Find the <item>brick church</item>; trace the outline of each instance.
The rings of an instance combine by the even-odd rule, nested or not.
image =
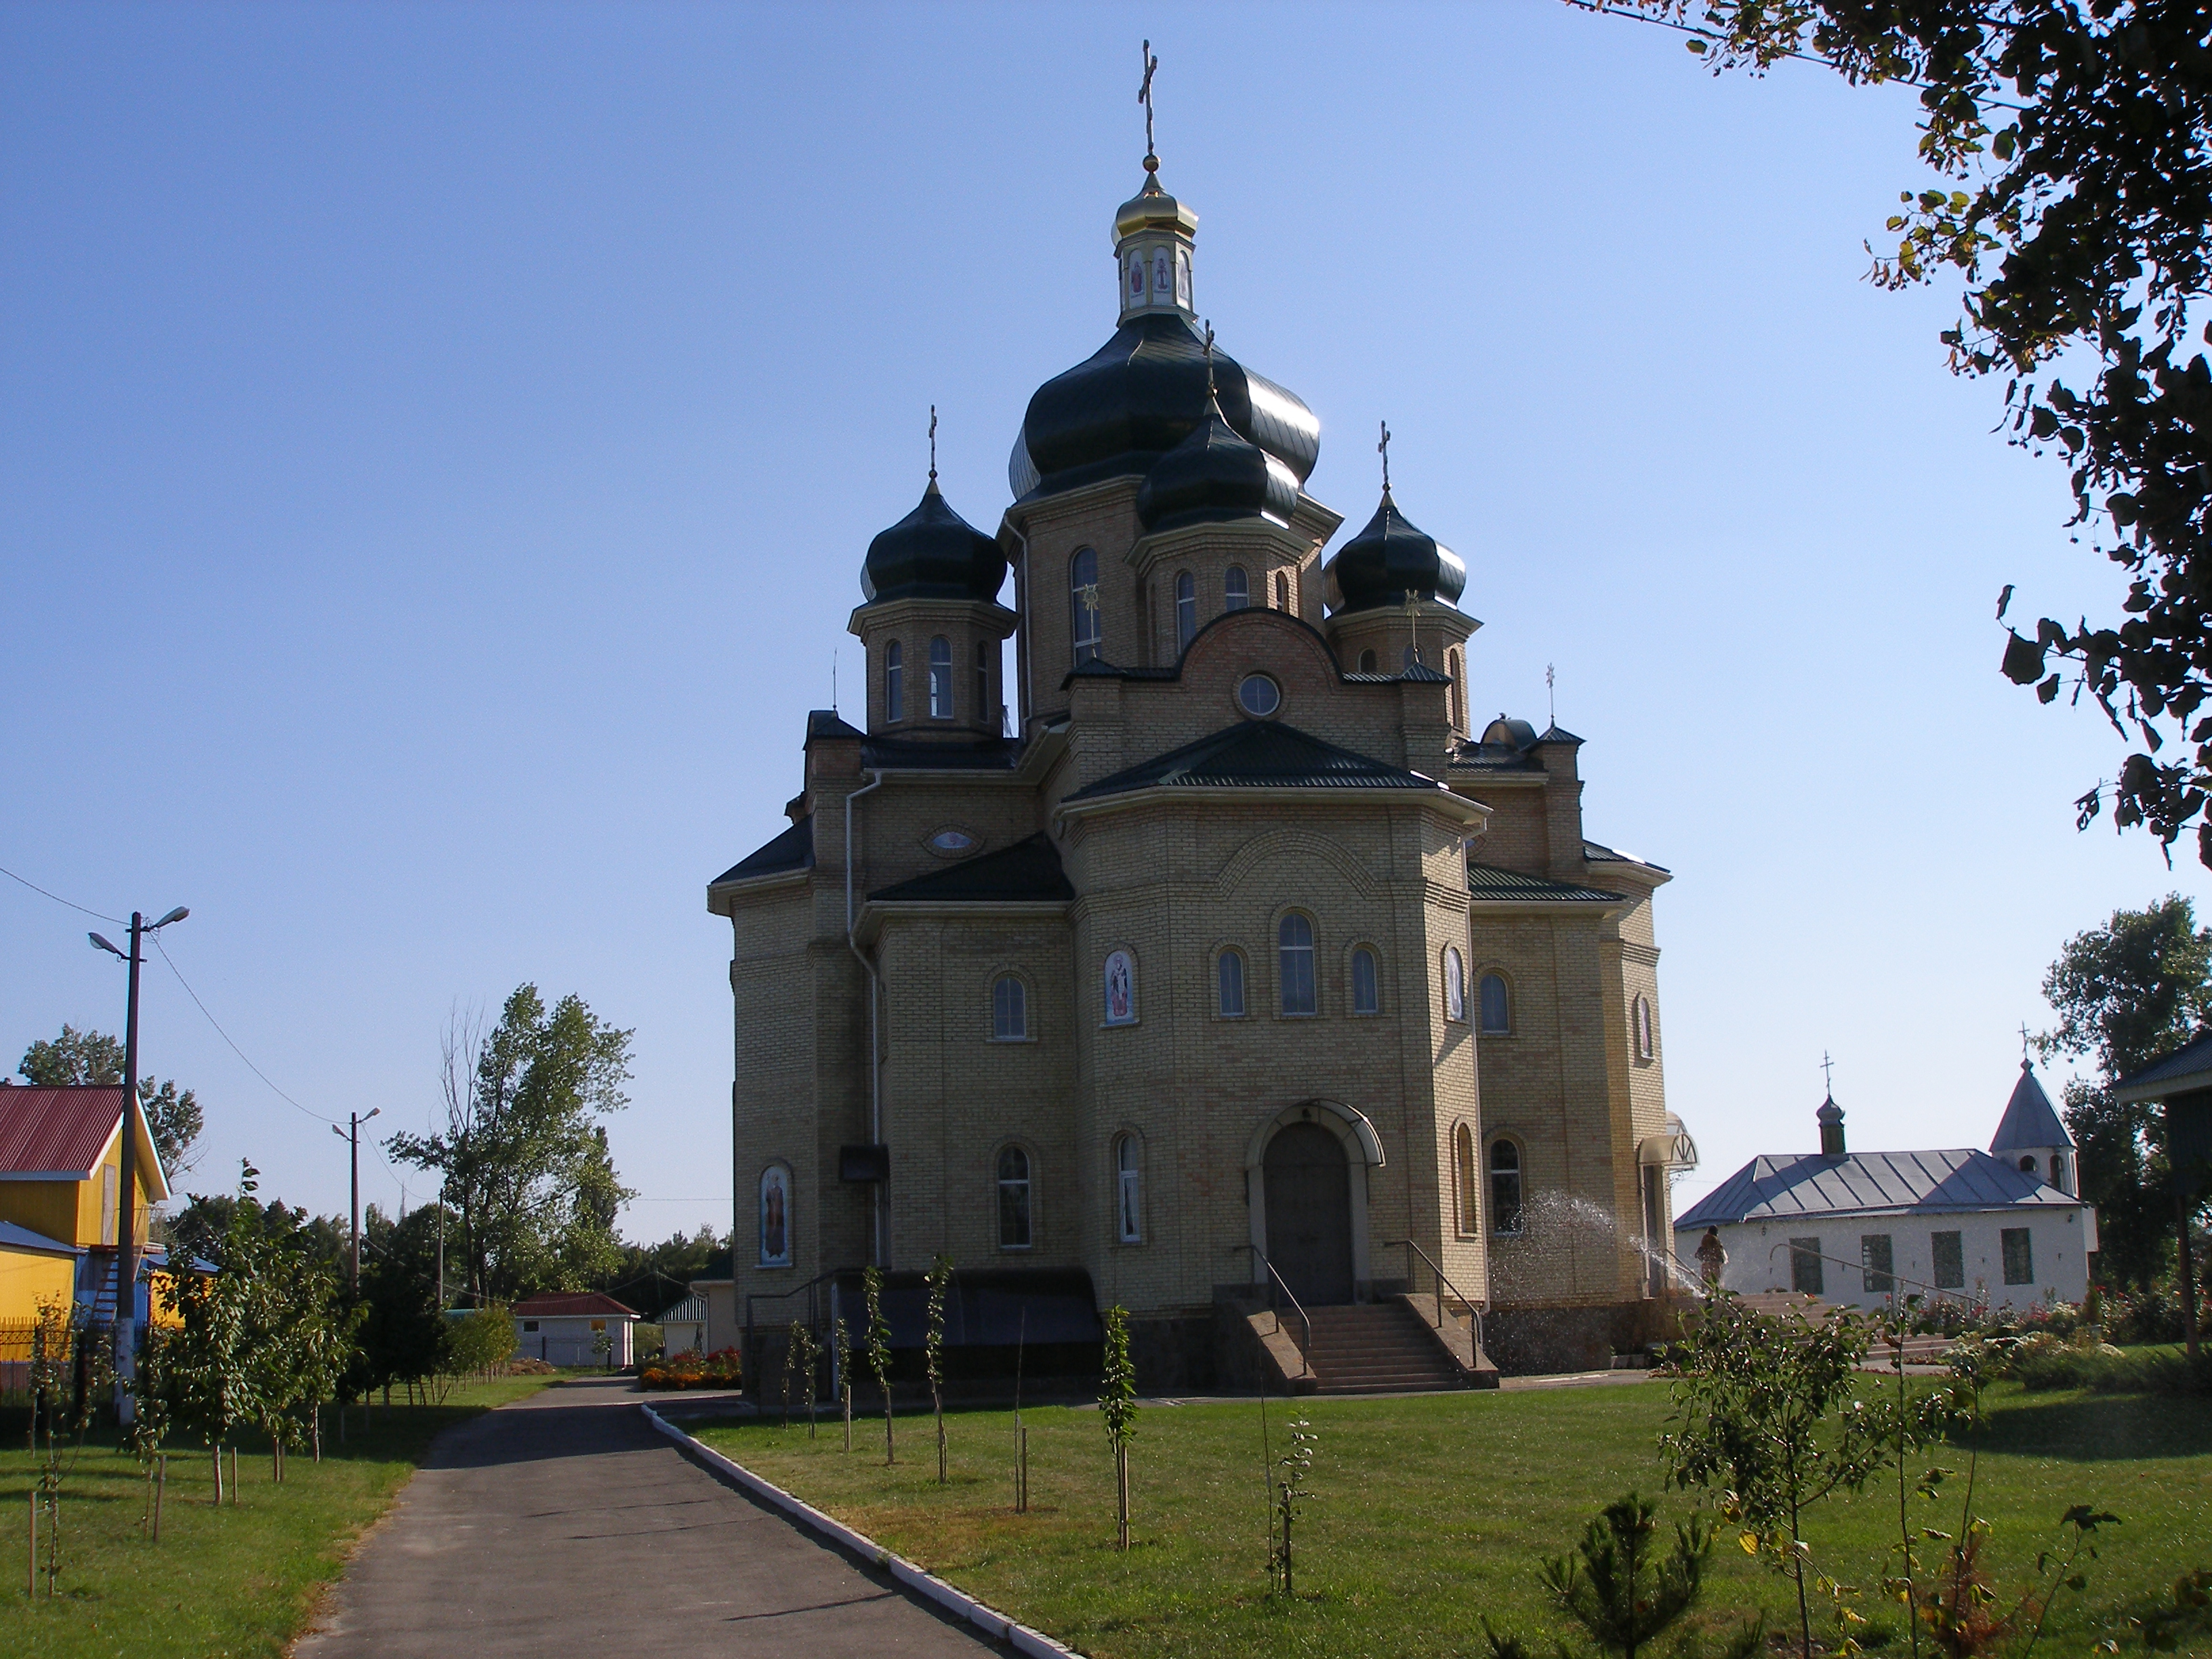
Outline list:
[[[1644,1340],[1666,1283],[1648,1249],[1672,1236],[1668,1174],[1695,1156],[1665,1103],[1652,898],[1668,872],[1585,837],[1577,737],[1514,718],[1478,719],[1465,563],[1409,520],[1389,489],[1357,533],[1307,490],[1321,425],[1302,400],[1215,348],[1193,309],[1195,212],[1163,188],[1150,154],[1143,188],[1114,216],[1117,325],[1103,347],[1036,391],[1022,419],[995,534],[974,527],[929,481],[917,505],[866,548],[849,627],[866,652],[866,717],[810,714],[789,828],[710,883],[708,904],[732,930],[737,1307],[766,1331],[849,1300],[870,1263],[904,1287],[941,1252],[973,1290],[953,1336],[979,1348],[1096,1336],[1097,1309],[1126,1307],[1147,1388],[1283,1378],[1355,1386],[1343,1333],[1364,1319],[1431,1331],[1447,1376],[1487,1371],[1474,1334],[1508,1368],[1589,1364]]]

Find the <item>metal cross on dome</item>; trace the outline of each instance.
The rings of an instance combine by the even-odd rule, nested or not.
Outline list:
[[[1826,1091],[1829,1097],[1832,1098],[1832,1062],[1827,1051],[1824,1050],[1822,1066]]]
[[[1156,163],[1154,139],[1154,110],[1152,90],[1153,77],[1158,65],[1158,59],[1151,51],[1149,40],[1142,41],[1141,54],[1144,72],[1137,100],[1146,110],[1146,160]]]
[[[1391,436],[1385,420],[1380,423],[1381,434],[1377,447],[1382,459],[1382,484],[1384,494],[1388,495],[1390,489],[1388,449]]]
[[[938,477],[936,444],[938,424],[937,407],[933,404],[930,407],[930,416],[928,431],[930,454],[929,478],[933,483]]]
[[[1215,333],[1209,320],[1204,325],[1203,348],[1206,369],[1208,397],[1211,401],[1218,395],[1214,364],[1214,350]]]

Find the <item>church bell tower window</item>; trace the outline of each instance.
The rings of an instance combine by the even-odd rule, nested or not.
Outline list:
[[[929,650],[929,712],[932,719],[950,720],[953,714],[953,693],[951,646],[945,636],[939,635],[931,640]]]
[[[1230,611],[1239,611],[1249,605],[1249,577],[1243,567],[1231,565],[1224,574],[1224,610]]]
[[[896,724],[903,719],[902,673],[902,652],[901,643],[894,639],[886,646],[884,675],[884,706],[886,724]]]

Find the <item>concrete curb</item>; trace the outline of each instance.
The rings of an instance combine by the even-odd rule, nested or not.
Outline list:
[[[896,1580],[1033,1659],[1085,1659],[1079,1652],[996,1611],[804,1502],[696,1439],[641,1401],[637,1407],[654,1429],[677,1443],[680,1449],[739,1487],[781,1510],[802,1524],[861,1559],[889,1571]]]

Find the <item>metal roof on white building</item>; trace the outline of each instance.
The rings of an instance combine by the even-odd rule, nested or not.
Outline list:
[[[1987,1153],[1972,1148],[1939,1151],[1756,1158],[1675,1221],[1676,1231],[1751,1221],[1873,1212],[1941,1213],[2015,1208],[2080,1206],[2083,1201]]]

